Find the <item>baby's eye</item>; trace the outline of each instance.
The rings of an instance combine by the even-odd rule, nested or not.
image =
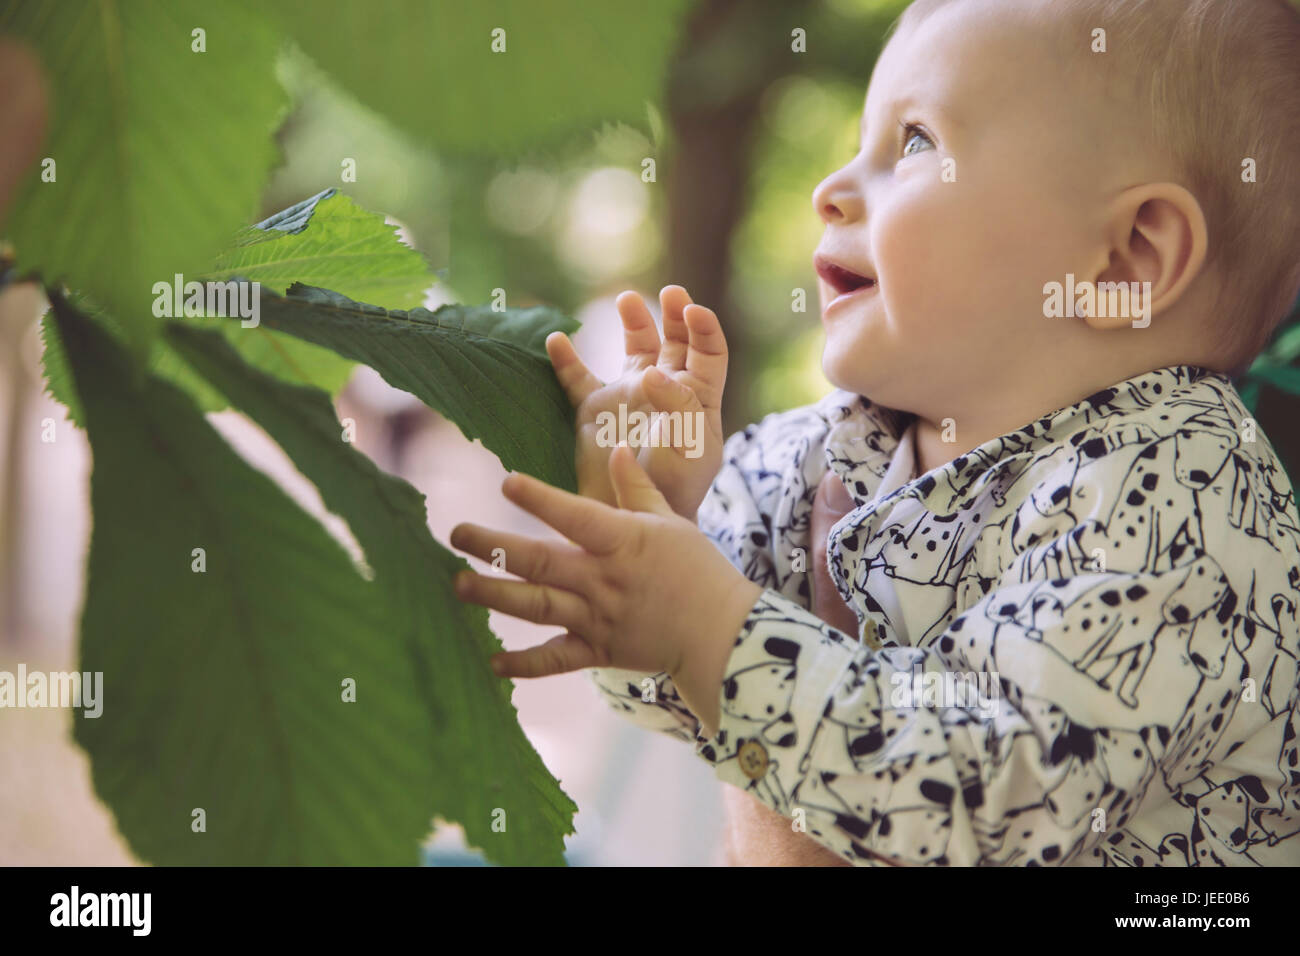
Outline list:
[[[919,150],[910,149],[913,142],[920,141],[928,144],[933,147],[933,141],[923,128],[913,123],[900,123],[903,129],[903,144],[902,156],[905,157],[913,154]]]

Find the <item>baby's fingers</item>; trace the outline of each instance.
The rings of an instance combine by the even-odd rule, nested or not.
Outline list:
[[[583,583],[590,580],[592,571],[587,565],[583,551],[565,543],[540,540],[506,532],[492,530],[470,522],[461,522],[452,529],[449,540],[453,547],[493,564],[494,570],[498,570],[497,559],[502,559],[500,570],[538,584],[545,584],[568,590],[579,590]]]
[[[686,415],[705,412],[701,402],[694,390],[677,380],[664,375],[660,369],[655,368],[645,371],[642,380],[642,385],[656,412],[681,412],[683,420]],[[677,435],[675,441],[667,442],[662,434],[656,437],[662,443],[668,443],[684,455],[686,450],[682,435]],[[654,427],[660,429],[665,427],[663,419],[656,417]]]
[[[684,315],[689,334],[689,349],[686,361],[686,368],[698,383],[696,391],[705,409],[719,409],[725,384],[728,361],[727,345],[717,315],[709,308],[692,304],[686,308]]]
[[[658,360],[660,349],[660,340],[653,317],[639,294],[627,290],[616,299],[616,306],[621,318],[624,329],[625,349],[625,371],[643,369],[654,364]]]
[[[557,331],[549,334],[545,342],[547,352],[558,380],[575,409],[593,392],[604,385],[583,363],[571,341],[565,333]]]
[[[660,293],[663,333],[663,342],[659,356],[659,366],[667,371],[685,371],[689,344],[689,332],[683,315],[684,309],[693,303],[689,293],[681,285],[670,285],[663,288]]]
[[[591,623],[587,602],[580,596],[568,591],[523,581],[506,580],[462,570],[454,578],[455,593],[460,600],[500,611],[508,615],[541,624],[557,625],[572,630],[584,629]]]
[[[497,676],[517,678],[532,678],[570,672],[591,667],[608,666],[606,655],[600,654],[583,640],[569,631],[548,640],[545,644],[519,651],[501,652],[491,657],[491,665]]]

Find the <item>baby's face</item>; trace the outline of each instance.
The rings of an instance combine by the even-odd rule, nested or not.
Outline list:
[[[864,107],[860,153],[816,187],[812,203],[827,226],[818,253],[876,282],[844,299],[824,274],[819,283],[826,336],[822,367],[833,384],[893,407],[959,421],[964,407],[978,396],[987,400],[1045,349],[1061,349],[1059,319],[1045,319],[1043,285],[1106,263],[1096,261],[1105,176],[1098,174],[1111,138],[1093,135],[1106,112],[1070,86],[1060,55],[1029,15],[1031,2],[965,2],[944,8],[891,39],[874,70]]]

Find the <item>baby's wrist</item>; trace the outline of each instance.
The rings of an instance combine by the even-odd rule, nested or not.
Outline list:
[[[720,720],[720,699],[722,684],[726,676],[726,666],[735,645],[735,636],[740,633],[754,605],[764,592],[761,585],[742,577],[735,588],[731,588],[724,600],[717,602],[717,612],[702,626],[698,642],[688,645],[678,668],[670,675],[677,690],[690,711],[700,720],[707,737],[716,735]]]

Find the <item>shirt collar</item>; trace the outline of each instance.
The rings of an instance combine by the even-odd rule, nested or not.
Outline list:
[[[1145,372],[1098,391],[1073,404],[1051,412],[1015,430],[988,441],[883,495],[877,505],[919,498],[927,510],[940,514],[952,514],[999,472],[1025,466],[1042,448],[1068,439],[1092,423],[1112,416],[1132,414],[1166,401],[1173,391],[1212,376],[1230,387],[1230,380],[1222,374],[1196,365],[1172,365]],[[825,442],[826,464],[838,474],[859,507],[872,501],[903,434],[917,417],[912,413],[888,408],[856,394],[838,388],[818,404],[830,427]]]

